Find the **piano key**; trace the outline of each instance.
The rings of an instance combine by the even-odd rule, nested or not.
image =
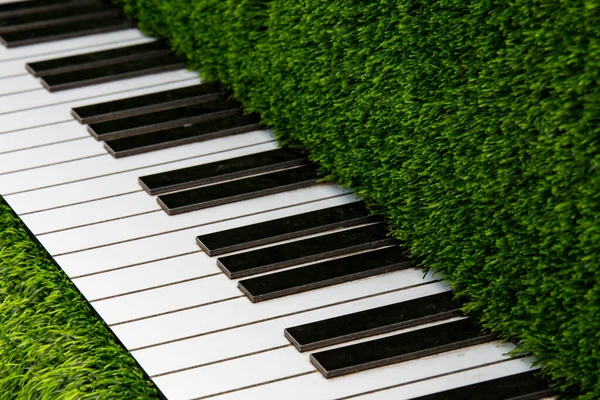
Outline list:
[[[236,251],[243,250],[268,244],[335,229],[355,226],[379,220],[379,218],[370,216],[368,210],[361,201],[339,207],[331,208],[280,220],[269,221],[256,226],[247,226],[236,230],[219,232],[208,235],[201,235],[196,238],[197,243],[207,254],[214,256]]]
[[[252,302],[258,302],[273,299],[342,283],[375,275],[384,274],[396,270],[410,268],[410,264],[404,249],[394,246],[383,249],[371,251],[328,261],[239,281],[238,286]]]
[[[308,165],[271,173],[212,185],[158,196],[157,200],[160,206],[170,215],[174,215],[233,203],[245,200],[253,199],[308,187],[316,185],[318,180],[316,165]]]
[[[132,40],[150,40],[137,29],[132,28],[123,30],[86,36],[27,46],[9,49],[0,46],[0,62],[4,62],[23,60],[27,60],[40,57],[54,57],[69,52],[74,52],[85,53],[95,46],[122,43]],[[26,73],[23,65],[23,73]]]
[[[105,18],[67,23],[57,26],[28,29],[12,32],[0,34],[0,41],[6,48],[35,44],[64,39],[113,31],[126,29],[133,26],[132,22],[124,19],[112,17],[114,18]]]
[[[183,167],[197,164],[201,162],[213,162],[224,158],[275,147],[273,135],[268,131],[255,131],[239,135],[190,145],[175,149],[169,149],[125,159],[116,160],[108,155],[89,159],[71,161],[68,168],[56,166],[48,166],[35,171],[25,171],[0,177],[0,192],[6,199],[10,198],[16,212],[20,214],[113,196],[142,190],[137,183],[137,177],[146,173],[160,172],[177,167]],[[89,136],[83,140],[94,141]]]
[[[236,102],[227,100],[217,100],[209,102],[203,103],[156,112],[115,120],[88,125],[88,130],[95,139],[105,141],[123,138],[157,131],[211,120],[232,115],[241,114],[240,104]]]
[[[459,321],[447,323],[375,340],[318,352],[310,355],[310,360],[325,377],[329,378],[406,361],[434,354],[492,341],[496,339],[496,335],[483,332],[481,328],[468,319],[464,319]]]
[[[150,55],[165,55],[169,54],[169,48],[161,41],[152,41],[152,42],[119,47],[107,50],[91,52],[73,56],[49,59],[26,64],[26,70],[34,76],[41,77],[69,72],[75,72],[81,69],[92,68],[135,60],[147,57]]]
[[[21,15],[25,15],[33,13],[38,13],[44,11],[52,11],[62,9],[68,10],[71,7],[75,7],[82,3],[93,3],[98,1],[96,0],[28,0],[30,1],[16,0],[18,1],[13,1],[0,5],[0,18],[4,18]]]
[[[261,129],[258,117],[251,115],[249,116],[237,115],[227,117],[180,127],[158,131],[130,137],[107,141],[104,144],[105,149],[115,158],[121,158],[135,155],[139,155],[180,146],[244,133]]]
[[[26,76],[19,76],[5,79],[0,78],[0,96],[4,96],[36,90],[42,90],[42,88],[38,81],[30,79],[30,77]]]
[[[304,376],[256,386],[245,390],[214,397],[216,399],[241,400],[252,400],[278,398],[297,400],[308,398],[315,400],[344,399],[351,398],[375,400],[407,400],[422,395],[442,391],[460,384],[467,384],[474,380],[490,379],[530,370],[533,360],[528,358],[510,359],[504,353],[510,350],[510,345],[484,344],[389,366],[385,368],[366,371],[330,380],[325,379],[319,374],[309,374]],[[179,381],[183,385],[191,385],[192,381]]]
[[[135,93],[143,94],[175,87],[180,87],[198,83],[197,74],[184,70],[170,72],[135,78],[120,82],[107,83],[82,89],[78,89],[57,93],[49,93],[45,90],[0,97],[0,114],[3,123],[0,129],[0,134],[73,120],[69,112],[73,106],[85,105],[98,101],[123,98]]]
[[[90,68],[40,77],[40,82],[47,90],[51,92],[84,87],[87,86],[146,75],[177,70],[185,67],[185,62],[179,58],[173,55],[160,55],[153,53],[147,53],[144,58],[139,59],[122,63]]]
[[[214,100],[225,96],[225,92],[221,85],[216,83],[206,83],[135,97],[131,97],[120,100],[95,104],[87,106],[74,108],[72,112],[73,117],[82,124],[91,124],[129,117],[191,105]]]
[[[413,400],[458,400],[462,399],[479,400],[484,400],[525,399],[530,400],[541,399],[552,395],[552,391],[548,389],[548,382],[538,377],[539,371],[527,371],[516,374],[498,378],[491,380],[461,387],[416,398]]]
[[[344,302],[334,303],[324,307],[309,309],[296,313],[241,326],[159,346],[155,346],[135,351],[132,353],[137,360],[146,367],[146,371],[150,376],[196,367],[221,360],[267,350],[274,347],[282,347],[289,344],[281,333],[284,327],[317,319],[327,318],[346,313],[363,310],[400,301],[405,301],[427,295],[449,290],[448,285],[437,281],[432,281],[429,276],[422,285],[401,287],[394,290],[364,297],[359,294],[355,297]]]
[[[16,152],[43,146],[49,146],[68,141],[84,139],[90,138],[87,132],[78,124],[74,121],[66,121],[68,122],[59,123],[53,126],[52,134],[49,135],[47,127],[43,127],[3,134],[0,134],[0,154],[11,152]]]
[[[308,164],[307,155],[288,149],[276,149],[265,152],[225,160],[215,163],[199,165],[140,177],[138,182],[149,194],[156,195],[197,186],[216,183],[228,180],[290,167]]]
[[[50,55],[46,54],[27,56],[9,61],[1,61],[0,78],[16,75],[22,75],[28,78],[28,82],[35,82],[40,89],[44,88],[37,80],[32,78],[27,72],[25,65],[27,63],[34,63],[46,60],[51,57],[66,57],[79,55],[87,53],[91,51],[103,51],[131,45],[136,45],[154,42],[155,38],[145,37],[141,37],[137,38],[133,38],[114,41],[110,41],[107,43],[102,43],[107,40],[98,40],[99,44],[91,44],[84,48],[82,48],[60,51]],[[107,36],[112,34],[104,34]]]
[[[257,304],[250,303],[244,296],[229,301],[217,303],[207,307],[199,307],[119,325],[112,326],[113,331],[130,351],[196,337],[273,319],[344,302],[359,298],[368,297],[380,293],[427,283],[431,278],[424,277],[422,271],[414,269],[399,270],[384,276],[376,276],[350,282],[344,285],[319,289],[313,293],[303,293]],[[290,345],[295,354],[301,355]]]
[[[83,252],[76,252],[54,257],[68,276],[72,278],[107,271],[154,261],[192,252],[199,250],[192,239],[190,241],[190,235],[194,236],[200,229],[196,224],[177,230],[173,230],[128,241],[123,241],[87,250]],[[303,213],[356,201],[353,195],[348,194],[343,196],[332,196],[313,201],[302,201],[275,209],[261,210],[255,215],[238,211],[232,218],[203,227],[201,230],[209,230],[228,229],[250,224],[256,224],[264,221]]]
[[[385,387],[391,382],[400,383],[412,382],[480,365],[503,360],[507,358],[502,352],[510,348],[491,343],[486,346],[482,345],[410,361],[377,371],[355,374],[331,381],[326,380],[309,368],[305,357],[296,353],[294,358],[294,349],[289,347],[239,358],[177,373],[154,378],[155,383],[170,400],[181,400],[208,396],[217,398],[270,399],[331,399]],[[270,386],[271,391],[267,392],[265,386]],[[257,395],[260,391],[264,397]],[[217,393],[224,396],[216,397]]]
[[[182,216],[170,216],[164,213],[153,213],[135,216],[58,232],[38,237],[46,249],[53,256],[77,252],[92,248],[105,246],[123,241],[128,241],[145,237],[196,226],[206,226],[198,229],[198,233],[208,233],[213,231],[216,222],[236,218],[241,216],[306,202],[342,195],[345,192],[333,185],[319,185],[313,187],[286,192],[238,203],[234,203],[197,211]]]
[[[405,302],[392,304],[382,307],[310,323],[285,329],[284,334],[296,348],[302,352],[366,337],[427,323],[460,316],[461,303],[453,299],[453,292],[446,292]]]
[[[110,17],[116,17],[121,15],[121,11],[117,8],[106,3],[100,2],[84,3],[78,6],[58,10],[33,12],[26,15],[22,15],[9,17],[3,17],[0,11],[0,34],[27,29],[32,29],[53,26],[71,22]]]
[[[328,258],[344,255],[355,252],[372,249],[393,244],[395,239],[387,237],[388,232],[382,223],[367,226],[319,236],[233,255],[219,258],[217,264],[229,278],[235,279],[247,276],[271,271],[305,263],[318,261]]]

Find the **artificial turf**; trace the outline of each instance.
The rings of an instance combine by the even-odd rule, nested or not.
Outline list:
[[[342,185],[352,188],[393,223],[395,236],[407,242],[412,254],[426,266],[442,271],[458,292],[471,296],[470,309],[481,312],[484,324],[507,337],[519,339],[521,348],[536,355],[554,377],[582,390],[581,399],[600,399],[600,133],[600,2],[588,0],[329,0],[120,0],[130,15],[136,17],[146,32],[168,38],[173,48],[208,80],[218,80],[230,86],[249,111],[257,111],[283,142],[299,144],[309,149],[313,160]]]
[[[37,399],[60,400],[89,399],[158,399],[157,391],[130,354],[116,342],[111,332],[92,312],[88,304],[62,271],[53,262],[40,245],[31,240],[20,221],[0,197],[0,400],[17,399],[30,400]]]

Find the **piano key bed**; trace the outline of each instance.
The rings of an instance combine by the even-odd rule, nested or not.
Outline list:
[[[463,315],[447,284],[412,263],[402,244],[390,237],[383,221],[349,191],[323,180],[304,152],[279,147],[272,132],[261,127],[258,115],[245,115],[240,105],[220,85],[201,82],[163,42],[143,36],[113,7],[101,1],[35,0],[0,4],[0,81],[0,193],[167,399],[340,399],[344,398],[395,399],[538,399],[552,397],[547,382],[537,377],[530,358],[509,358],[512,343],[504,343]]]

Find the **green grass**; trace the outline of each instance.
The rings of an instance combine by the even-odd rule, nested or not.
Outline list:
[[[51,260],[40,246],[31,240],[18,219],[0,197],[0,399],[37,399],[60,400],[89,399],[157,399],[157,393],[151,382],[146,379],[130,354],[116,342],[106,326],[92,314],[90,307],[66,276]]]
[[[220,80],[231,86],[249,110],[258,112],[284,143],[299,143],[312,151],[311,158],[342,185],[352,188],[385,215],[395,228],[394,232],[426,266],[442,270],[458,292],[471,295],[470,309],[481,311],[483,323],[506,336],[519,339],[523,349],[535,354],[553,376],[584,389],[580,399],[600,399],[600,106],[600,2],[589,0],[403,0],[300,0],[120,0],[148,33],[163,35],[208,80]]]

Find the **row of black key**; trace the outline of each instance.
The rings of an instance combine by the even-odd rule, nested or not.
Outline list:
[[[134,24],[124,18],[119,8],[111,5],[109,1],[100,0],[86,1],[44,1],[29,1],[0,5],[0,42],[7,47],[14,47],[107,32],[131,28]]]

